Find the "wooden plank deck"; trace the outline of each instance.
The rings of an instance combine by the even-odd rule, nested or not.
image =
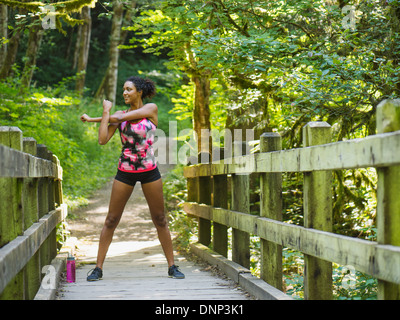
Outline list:
[[[75,255],[77,259],[76,283],[61,282],[57,295],[60,300],[132,299],[137,300],[200,300],[204,299],[227,300],[238,300],[251,299],[249,295],[239,289],[233,281],[216,276],[204,265],[190,261],[179,255],[175,256],[175,262],[185,275],[186,279],[172,279],[167,277],[167,264],[164,256],[141,189],[140,183],[136,186],[130,199],[127,204],[119,225],[116,230],[105,261],[103,271],[103,280],[92,282],[86,282],[87,273],[95,266],[99,237],[108,209],[112,183],[110,182],[93,196],[88,206],[72,213],[79,218],[68,221],[71,231],[71,236],[78,238],[78,249]],[[171,168],[167,165],[159,165],[160,171],[162,175]]]
[[[176,263],[186,275],[185,279],[172,279],[167,277],[166,261],[161,248],[158,241],[130,242],[118,242],[111,245],[108,257],[104,265],[103,280],[92,282],[86,282],[87,273],[95,266],[91,264],[82,264],[76,271],[76,283],[69,283],[63,282],[58,292],[58,300],[101,300],[106,299],[127,300],[246,300],[251,298],[235,285],[233,281],[215,275],[203,265],[189,261],[181,256],[177,256]],[[84,258],[77,261],[84,262]],[[89,253],[86,258],[91,258]]]

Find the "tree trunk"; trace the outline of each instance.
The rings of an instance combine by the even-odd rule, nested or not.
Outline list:
[[[0,5],[0,39],[8,40],[8,9],[7,5],[1,4]],[[0,41],[0,69],[1,69],[6,56],[7,50],[7,43],[1,43]]]
[[[110,58],[110,62],[105,73],[100,85],[95,95],[96,98],[100,98],[106,92],[106,98],[111,101],[115,102],[116,96],[111,94],[110,86],[112,83],[109,77],[114,77],[117,79],[117,73],[115,76],[115,71],[110,71],[116,66],[112,66],[113,62],[111,49],[112,50],[111,44],[113,35],[111,35],[110,44],[110,52],[109,50]],[[125,16],[121,22],[117,21],[116,14],[116,9],[114,6],[113,10],[114,12],[114,16],[112,28],[112,32],[117,32],[116,28],[118,23],[120,23],[119,32],[119,41],[117,45],[121,45],[125,42],[128,32],[127,30],[121,30],[122,24],[123,21],[129,25],[132,17],[132,10],[127,9]],[[131,9],[136,8],[136,0],[131,1]],[[116,70],[118,71],[118,59],[117,63]],[[114,84],[116,86],[117,82],[115,79]],[[119,60],[119,51],[117,48],[118,52],[118,58]],[[122,6],[121,11],[124,10]],[[114,19],[116,20],[114,26]],[[114,91],[116,92],[116,87],[115,87]]]
[[[18,50],[19,42],[21,34],[21,30],[17,30],[11,38],[8,44],[6,55],[4,59],[4,62],[0,71],[0,79],[3,79],[8,77],[10,73],[13,64],[14,64]]]
[[[81,26],[79,46],[79,53],[78,60],[77,73],[82,75],[77,79],[76,86],[76,91],[82,95],[83,93],[85,82],[85,75],[88,59],[89,50],[90,46],[91,30],[91,24],[90,7],[86,6],[87,7],[82,8],[81,19],[86,22]]]
[[[29,88],[30,86],[34,71],[36,67],[36,61],[37,55],[39,51],[40,46],[43,35],[43,30],[41,25],[39,26],[35,26],[30,29],[28,42],[27,47],[26,55],[25,57],[26,59],[22,75],[21,81],[22,87]]]
[[[210,80],[208,75],[196,75],[191,78],[195,86],[195,98],[193,112],[193,128],[197,135],[198,152],[207,152],[211,153],[212,148],[211,143],[205,144],[207,143],[201,143],[202,139],[201,130],[206,129],[210,130],[210,111],[209,107],[210,87]],[[210,137],[203,137],[203,139],[208,139],[210,143]],[[206,142],[208,140],[203,140]]]
[[[83,26],[79,26],[77,30],[77,35],[76,39],[74,52],[72,69],[74,70],[77,69],[80,52],[81,38]]]
[[[114,0],[113,5],[113,15],[111,35],[110,39],[109,56],[109,61],[108,74],[105,86],[106,90],[106,98],[115,104],[116,98],[117,85],[118,75],[118,69],[119,51],[118,47],[120,43],[122,21],[123,15],[123,3],[119,0]]]

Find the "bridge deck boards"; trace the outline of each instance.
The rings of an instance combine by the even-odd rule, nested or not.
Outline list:
[[[102,189],[96,192],[87,207],[81,208],[82,212],[74,213],[80,218],[68,221],[72,236],[78,239],[76,283],[70,283],[62,282],[58,294],[58,299],[63,300],[127,299],[140,300],[200,300],[207,299],[238,300],[249,299],[248,295],[236,287],[234,282],[216,275],[202,265],[188,260],[180,255],[175,255],[175,262],[185,275],[186,279],[172,279],[167,277],[167,263],[160,245],[155,228],[151,220],[149,211],[139,182],[126,206],[121,220],[116,230],[103,267],[103,280],[87,283],[86,278],[88,271],[95,267],[99,236],[108,208],[111,190],[111,181]],[[172,166],[164,165],[158,165],[162,176],[170,170]],[[160,145],[166,146],[167,142]]]
[[[243,291],[236,287],[232,281],[215,275],[204,266],[188,260],[181,256],[177,256],[177,264],[185,274],[185,279],[168,279],[166,263],[160,245],[155,241],[149,241],[146,247],[141,243],[133,242],[127,242],[113,243],[110,248],[108,257],[104,266],[103,280],[92,282],[86,281],[86,275],[95,265],[83,263],[76,269],[76,283],[63,282],[58,292],[58,300],[97,300],[101,299],[136,300],[244,300],[250,298]],[[84,258],[78,261],[84,262],[94,258],[86,253]]]

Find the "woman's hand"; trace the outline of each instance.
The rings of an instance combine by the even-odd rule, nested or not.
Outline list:
[[[90,118],[87,114],[83,114],[80,118],[81,121],[84,122],[89,122]]]
[[[109,100],[104,100],[103,103],[103,112],[110,112],[110,111],[112,107],[112,102],[108,101]]]

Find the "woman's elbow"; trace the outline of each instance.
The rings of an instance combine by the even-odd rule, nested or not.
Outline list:
[[[120,123],[124,121],[124,114],[117,114],[116,117],[117,122]]]
[[[107,143],[106,139],[99,138],[98,141],[99,145],[105,145]]]
[[[118,112],[116,113],[111,116],[110,117],[110,123],[120,123],[124,121],[123,116],[125,115],[121,112]]]

